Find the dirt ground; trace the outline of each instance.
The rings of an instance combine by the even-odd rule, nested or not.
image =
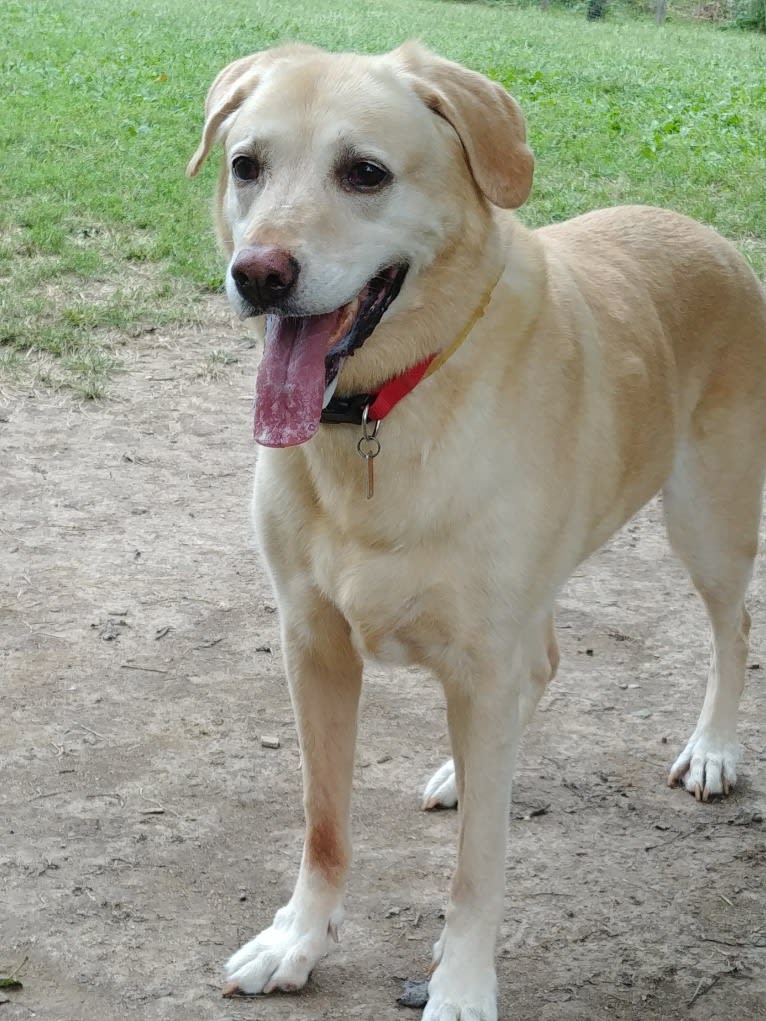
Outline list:
[[[302,824],[298,754],[281,664],[275,607],[251,540],[247,512],[254,452],[250,436],[250,400],[256,353],[219,301],[203,329],[135,338],[110,399],[81,406],[58,394],[0,394],[0,975],[17,972],[24,988],[0,991],[0,1021],[115,1021],[293,1021],[418,1018],[395,1003],[404,977],[423,977],[438,930],[454,854],[456,814],[419,812],[419,789],[447,754],[445,711],[438,686],[416,671],[369,668],[355,776],[355,861],[340,943],[299,996],[222,1000],[222,961],[266,923],[290,891],[300,853]],[[738,790],[728,801],[704,806],[665,785],[666,771],[697,720],[708,657],[705,621],[685,577],[668,552],[655,505],[580,571],[562,596],[558,625],[563,665],[527,737],[518,775],[507,864],[508,894],[498,962],[501,1016],[506,1021],[559,1021],[642,1018],[753,1021],[766,1017],[766,557],[760,561],[751,594],[753,641],[741,733],[745,756]],[[215,349],[230,354],[214,373],[207,355]],[[280,748],[262,747],[263,736],[278,736]]]

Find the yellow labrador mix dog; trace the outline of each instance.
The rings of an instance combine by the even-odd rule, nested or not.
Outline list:
[[[284,655],[302,753],[307,835],[295,890],[269,926],[228,961],[228,993],[300,989],[337,934],[350,858],[349,809],[358,705],[364,657],[430,667],[445,690],[453,757],[426,786],[424,807],[459,803],[458,859],[429,986],[426,1021],[494,1021],[497,1017],[494,949],[503,902],[505,844],[514,764],[522,732],[558,662],[552,619],[556,593],[577,566],[660,490],[669,534],[709,612],[714,649],[701,716],[668,777],[703,800],[727,793],[736,780],[737,720],[750,623],[743,601],[756,552],[766,457],[766,295],[745,261],[718,234],[680,215],[647,207],[614,208],[530,232],[507,211],[524,204],[532,185],[533,163],[519,106],[499,85],[410,43],[384,56],[329,54],[305,45],[287,46],[240,59],[219,73],[208,94],[203,137],[187,171],[196,174],[216,140],[226,148],[216,205],[220,238],[229,260],[225,287],[240,316],[265,316],[264,351],[256,383],[255,439],[263,446],[256,468],[254,518],[279,604]]]

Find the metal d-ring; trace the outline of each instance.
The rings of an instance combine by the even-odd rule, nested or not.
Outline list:
[[[377,437],[380,425],[380,420],[376,420],[371,431],[368,416],[370,404],[366,404],[362,413],[362,425],[363,435],[359,440],[357,446],[357,451],[365,460],[374,458],[380,453],[381,445]]]

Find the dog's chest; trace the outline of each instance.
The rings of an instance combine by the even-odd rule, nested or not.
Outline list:
[[[465,612],[465,587],[452,577],[449,558],[440,557],[431,550],[402,550],[372,547],[349,539],[341,540],[323,529],[312,546],[312,568],[317,585],[339,609],[349,623],[355,645],[363,656],[386,662],[436,667],[449,651],[459,645],[467,622]]]

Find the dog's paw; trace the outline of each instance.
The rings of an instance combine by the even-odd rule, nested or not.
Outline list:
[[[682,783],[686,790],[694,795],[698,801],[708,801],[710,797],[729,794],[736,782],[737,776],[736,768],[739,755],[738,745],[734,740],[717,737],[703,731],[694,733],[683,752],[678,756],[669,773],[668,784],[672,786]]]
[[[316,964],[329,950],[333,939],[337,939],[337,929],[333,923],[306,924],[291,905],[287,905],[276,914],[273,924],[235,953],[226,964],[227,983],[223,995],[271,993],[276,990],[291,992],[303,987]]]
[[[438,966],[429,984],[429,997],[421,1021],[497,1021],[496,988],[496,979],[493,971],[486,975],[464,976],[458,979],[453,972],[449,977],[442,968]]]
[[[454,764],[451,758],[439,768],[428,781],[424,790],[422,806],[425,811],[438,808],[455,808],[458,800]]]

